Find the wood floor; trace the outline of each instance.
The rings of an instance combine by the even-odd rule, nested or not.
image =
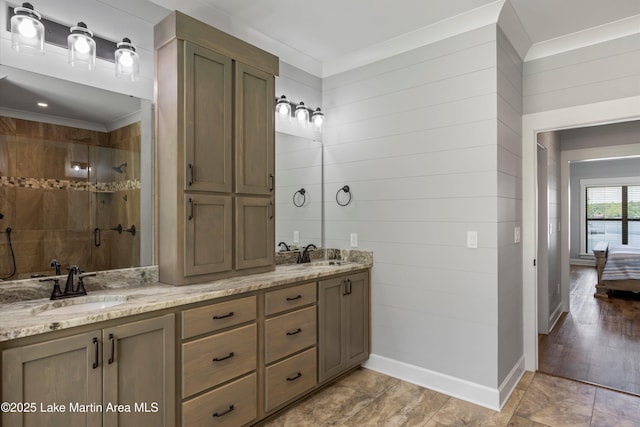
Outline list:
[[[545,373],[603,386],[633,394],[640,395],[640,295],[631,293],[617,293],[609,298],[593,298],[594,286],[597,280],[595,267],[571,266],[571,274],[570,313],[564,313],[550,334],[539,336],[539,371]]]

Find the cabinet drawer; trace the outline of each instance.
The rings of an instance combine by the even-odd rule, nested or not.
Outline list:
[[[230,426],[235,427],[247,424],[257,417],[257,377],[254,373],[246,377],[238,380],[183,403],[182,410],[182,426]]]
[[[273,291],[267,292],[265,298],[265,313],[267,316],[291,309],[296,308],[316,302],[316,283],[314,282]]]
[[[266,368],[266,411],[269,412],[280,405],[312,388],[317,382],[316,375],[317,357],[316,348],[314,347],[306,351],[297,355],[284,360]]]
[[[316,331],[316,307],[312,306],[304,309],[272,318],[265,321],[265,327],[266,341],[265,345],[266,359],[267,364],[284,357],[292,353],[310,346],[316,345],[317,332]]]
[[[184,339],[211,332],[236,325],[256,319],[256,296],[251,296],[187,310],[183,311],[182,324],[182,337]]]
[[[219,384],[223,382],[256,369],[257,351],[257,326],[253,324],[236,329],[200,339],[182,345],[182,365],[183,397],[187,397],[193,394]]]

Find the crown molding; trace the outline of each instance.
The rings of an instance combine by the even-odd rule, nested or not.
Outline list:
[[[640,33],[640,15],[635,15],[623,19],[556,38],[533,44],[526,54],[524,61],[526,62],[582,48],[612,40]]]

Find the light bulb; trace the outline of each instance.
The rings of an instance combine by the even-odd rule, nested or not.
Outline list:
[[[295,112],[296,119],[298,120],[299,124],[305,126],[309,119],[309,112],[304,104],[304,102],[300,102],[296,107]]]
[[[130,52],[124,52],[120,58],[120,63],[123,67],[128,68],[130,68],[133,64],[133,60],[132,56]]]
[[[84,54],[88,53],[90,49],[90,45],[89,44],[85,38],[77,38],[74,44],[75,48],[76,49],[78,53]]]
[[[287,100],[285,95],[282,95],[277,101],[276,106],[276,110],[278,114],[279,114],[281,118],[286,118],[290,117],[291,111],[291,106],[289,102]]]
[[[324,113],[322,113],[320,108],[316,108],[312,115],[312,121],[313,123],[316,128],[321,129],[324,122]]]
[[[23,19],[18,26],[18,30],[21,36],[23,36],[27,38],[32,38],[37,34],[37,30],[32,20],[28,19]]]

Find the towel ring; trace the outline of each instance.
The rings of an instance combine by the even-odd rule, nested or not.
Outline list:
[[[336,196],[336,201],[338,205],[342,206],[346,206],[351,202],[352,198],[352,193],[350,192],[350,188],[347,184],[337,191]],[[347,194],[348,195],[348,199],[345,203],[341,203],[339,197],[341,191]]]
[[[305,204],[306,200],[306,191],[303,187],[301,189],[295,192],[293,196],[293,202],[294,206],[298,207],[302,207]],[[302,201],[303,202],[299,203],[298,202],[301,197]],[[299,194],[300,196],[297,195]]]

